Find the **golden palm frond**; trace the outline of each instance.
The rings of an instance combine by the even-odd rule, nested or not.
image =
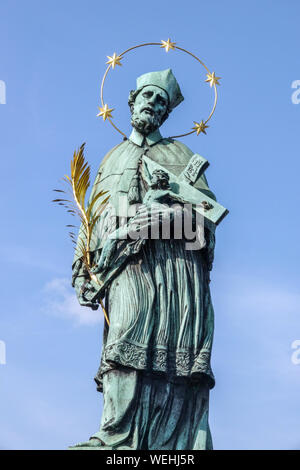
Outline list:
[[[98,208],[94,211],[93,210],[100,198],[105,196],[108,192],[101,190],[91,198],[86,208],[86,197],[87,191],[90,186],[90,167],[84,157],[84,153],[85,143],[81,145],[78,151],[74,151],[73,158],[71,161],[71,176],[65,175],[63,180],[69,187],[72,196],[72,200],[68,199],[63,199],[57,198],[52,201],[65,207],[70,215],[79,217],[81,222],[81,235],[79,235],[76,246],[76,239],[74,232],[69,232],[70,238],[79,251],[79,256],[82,260],[89,274],[91,279],[100,285],[98,279],[92,272],[90,253],[90,247],[94,228],[102,213],[106,207],[110,196],[106,196],[100,203]],[[109,321],[101,297],[100,302],[106,319],[109,325]],[[62,193],[67,193],[64,190],[56,189],[54,191]],[[72,225],[67,225],[67,227],[75,227]]]

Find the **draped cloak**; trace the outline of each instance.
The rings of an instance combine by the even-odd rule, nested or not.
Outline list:
[[[214,234],[206,232],[207,246],[201,250],[186,250],[184,240],[148,240],[138,253],[129,257],[127,263],[111,278],[106,290],[106,306],[110,320],[110,326],[105,325],[100,368],[95,378],[99,391],[102,391],[103,377],[105,373],[118,368],[157,373],[172,383],[186,378],[194,383],[204,381],[211,389],[214,385],[214,377],[211,369],[210,362],[213,334],[214,317],[210,294],[208,273],[212,265],[214,245]],[[93,187],[91,197],[101,189],[110,192],[110,204],[99,219],[91,245],[91,251],[97,261],[107,236],[121,224],[125,212],[129,209],[127,197],[132,179],[142,167],[145,150],[148,157],[178,176],[188,164],[193,152],[181,142],[171,139],[162,138],[158,130],[144,138],[134,130],[129,139],[116,146],[106,155],[101,164]],[[208,187],[206,177],[203,175],[192,185],[214,199],[215,197]],[[140,173],[140,187],[142,197],[147,189]],[[73,267],[80,256],[78,249],[75,254]]]

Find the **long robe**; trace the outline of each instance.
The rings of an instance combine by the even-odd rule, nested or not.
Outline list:
[[[95,378],[99,390],[104,392],[104,408],[100,431],[94,435],[106,449],[203,449],[212,447],[208,421],[208,404],[209,388],[214,387],[214,378],[210,364],[214,317],[208,282],[213,253],[211,233],[205,250],[186,250],[185,240],[147,240],[138,253],[130,256],[122,269],[116,272],[106,291],[106,304],[111,326],[105,325],[100,368]],[[93,190],[98,192],[97,184],[100,180],[101,189],[110,191],[113,205],[119,196],[127,194],[132,178],[139,171],[141,197],[145,194],[147,188],[140,171],[145,149],[129,139],[113,150],[100,168]],[[151,142],[146,155],[176,174],[180,174],[193,153],[180,142],[154,137],[155,143]],[[113,230],[109,225],[110,219],[109,214],[102,217],[100,234],[108,233]],[[201,177],[194,185],[214,198],[208,187],[205,177]],[[93,252],[100,252],[103,245],[103,237],[93,240]]]

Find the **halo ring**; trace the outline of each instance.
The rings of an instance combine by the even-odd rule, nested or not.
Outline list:
[[[166,53],[170,49],[176,49],[191,56],[202,65],[205,69],[207,73],[207,77],[212,77],[214,73],[212,74],[208,68],[201,59],[199,59],[196,55],[189,51],[176,45],[169,40],[167,41],[161,41],[160,43],[154,42],[144,43],[133,46],[127,49],[117,56],[117,59],[120,61],[127,53],[131,51],[142,47],[151,46],[160,46],[161,48],[166,47]],[[207,119],[200,122],[204,125],[204,130],[198,131],[197,128],[200,124],[195,121],[193,123],[197,125],[190,131],[179,135],[172,136],[169,138],[175,138],[184,137],[192,134],[196,132],[198,136],[200,132],[201,133],[206,133],[205,130],[206,124],[209,122],[215,111],[218,97],[217,86],[219,77],[216,76],[217,80],[212,82],[210,86],[214,88],[214,101],[213,106]],[[103,93],[105,81],[107,77],[109,70],[115,66],[110,62],[103,76],[101,84],[100,97],[101,101],[102,109],[106,106],[104,102],[104,93]],[[104,120],[108,120],[113,127],[125,138],[127,138],[126,134],[116,126],[112,120],[112,116],[108,114],[107,117],[102,116]],[[114,65],[123,65],[117,61]],[[169,46],[170,46],[168,50],[166,44],[166,43],[170,43]],[[209,79],[205,80],[209,82]]]

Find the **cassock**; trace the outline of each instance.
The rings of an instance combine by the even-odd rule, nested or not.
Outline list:
[[[104,329],[101,363],[95,379],[99,390],[104,393],[104,405],[100,429],[94,436],[103,449],[166,449],[170,450],[189,449],[212,449],[212,444],[208,421],[209,399],[209,389],[214,386],[214,378],[210,363],[214,324],[214,316],[209,287],[209,272],[212,266],[214,246],[214,233],[206,231],[206,246],[200,250],[187,250],[185,240],[171,239],[148,239],[136,253],[130,255],[120,269],[115,269],[105,288],[106,307],[110,322]],[[98,259],[108,234],[112,233],[123,221],[124,214],[135,203],[140,203],[148,188],[142,172],[144,154],[176,175],[180,175],[194,153],[179,141],[163,138],[158,130],[145,137],[134,129],[129,139],[118,145],[107,154],[100,167],[92,191],[92,196],[101,189],[110,193],[110,207],[102,214],[90,247],[95,261]],[[215,199],[207,184],[206,176],[202,175],[193,186]],[[74,260],[74,266],[80,255],[77,250]]]

